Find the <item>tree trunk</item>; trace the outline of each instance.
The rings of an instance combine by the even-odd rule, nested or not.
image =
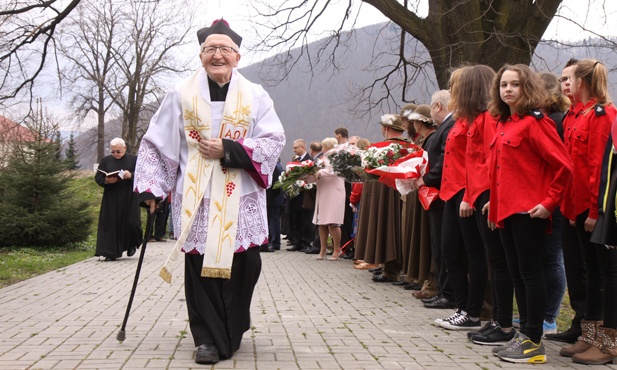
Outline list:
[[[429,15],[425,18],[421,18],[403,6],[396,0],[361,0],[376,8],[405,31],[417,39],[427,48],[432,60],[439,87],[443,89],[447,89],[451,69],[466,64],[485,64],[497,70],[505,64],[529,64],[537,45],[563,0],[524,1],[520,0],[481,0],[477,1],[459,0],[429,0]]]

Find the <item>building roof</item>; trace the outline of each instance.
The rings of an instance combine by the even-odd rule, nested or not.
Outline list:
[[[1,115],[0,116],[0,136],[1,140],[5,142],[10,141],[31,141],[36,140],[34,136],[28,128]]]

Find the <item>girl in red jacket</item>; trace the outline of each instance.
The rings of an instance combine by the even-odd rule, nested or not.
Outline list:
[[[547,358],[541,341],[546,300],[542,259],[543,235],[550,225],[548,218],[561,199],[571,178],[572,163],[554,127],[554,123],[539,110],[547,99],[547,93],[539,76],[526,65],[518,64],[502,66],[493,82],[489,110],[493,116],[499,117],[495,135],[489,143],[490,209],[488,220],[491,227],[498,227],[510,272],[512,276],[520,315],[521,331],[505,346],[495,348],[493,352],[505,361],[514,362],[545,363]]]
[[[451,98],[447,108],[455,114],[456,122],[449,132],[446,140],[440,191],[439,197],[445,202],[443,213],[443,220],[441,238],[441,247],[450,285],[454,293],[457,310],[454,314],[444,319],[439,319],[435,321],[438,325],[450,330],[461,330],[480,329],[481,323],[479,319],[483,301],[485,287],[487,282],[487,265],[484,247],[475,219],[470,217],[460,217],[459,212],[465,191],[466,179],[466,170],[465,153],[467,142],[468,122],[466,117],[458,117],[457,108],[464,97],[461,91],[466,88],[461,82],[462,76],[471,72],[473,67],[462,67],[455,72],[459,75],[451,79]]]
[[[576,65],[570,87],[570,91],[575,100],[580,102],[582,107],[572,123],[567,126],[564,137],[566,146],[571,154],[574,165],[573,179],[568,194],[564,199],[562,207],[564,216],[576,225],[579,247],[583,250],[587,273],[587,300],[585,317],[581,322],[582,334],[575,344],[561,349],[560,354],[572,358],[574,362],[586,364],[604,364],[613,360],[617,355],[617,348],[611,356],[603,351],[604,344],[601,337],[611,330],[613,334],[617,325],[617,251],[605,248],[603,244],[611,244],[610,238],[606,238],[603,231],[599,230],[595,239],[591,234],[596,228],[599,212],[598,198],[601,181],[603,159],[610,133],[617,111],[610,101],[607,90],[607,71],[599,61],[591,59],[580,60]],[[617,341],[613,340],[612,344],[614,349]]]
[[[452,97],[457,103],[457,116],[466,122],[466,133],[467,143],[464,157],[466,172],[465,189],[459,213],[461,219],[469,219],[480,233],[490,269],[492,285],[493,307],[492,320],[477,332],[472,332],[467,335],[474,343],[491,345],[504,344],[513,338],[516,332],[512,329],[513,287],[504,251],[498,231],[489,229],[487,225],[487,214],[480,212],[489,200],[489,191],[490,185],[487,155],[488,143],[494,138],[497,121],[487,110],[492,82],[495,76],[495,70],[485,65],[477,65],[465,69],[460,78],[460,88]],[[470,264],[469,279],[471,300],[472,283],[477,284],[482,275],[472,281],[473,272]],[[481,306],[483,293],[476,299]],[[485,259],[484,254],[477,257]],[[486,269],[483,276],[486,277]]]

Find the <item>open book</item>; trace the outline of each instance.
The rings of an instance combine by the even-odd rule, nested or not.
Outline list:
[[[107,172],[100,169],[98,169],[96,170],[102,173],[106,175],[105,176],[110,178],[115,177],[122,179],[124,178],[125,171],[121,169],[122,170],[119,170],[111,172]]]

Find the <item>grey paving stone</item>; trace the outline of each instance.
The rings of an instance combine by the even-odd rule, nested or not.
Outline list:
[[[173,243],[149,244],[124,343],[119,343],[115,338],[122,322],[138,258],[123,258],[115,262],[103,262],[94,258],[0,289],[0,369],[7,369],[342,369],[527,369],[533,366],[505,363],[490,354],[491,347],[476,346],[468,342],[464,332],[448,332],[433,325],[434,319],[449,316],[453,310],[427,310],[406,291],[390,284],[378,284],[370,282],[371,274],[353,269],[350,261],[316,261],[313,256],[302,253],[282,251],[262,254],[263,270],[252,302],[252,328],[245,334],[241,347],[232,359],[222,361],[215,366],[200,366],[193,362],[195,348],[188,326],[183,287],[183,269],[179,260],[171,285],[162,281],[157,275]],[[558,356],[560,345],[545,341],[549,362],[542,369],[587,369]],[[617,364],[595,368],[617,369]]]

